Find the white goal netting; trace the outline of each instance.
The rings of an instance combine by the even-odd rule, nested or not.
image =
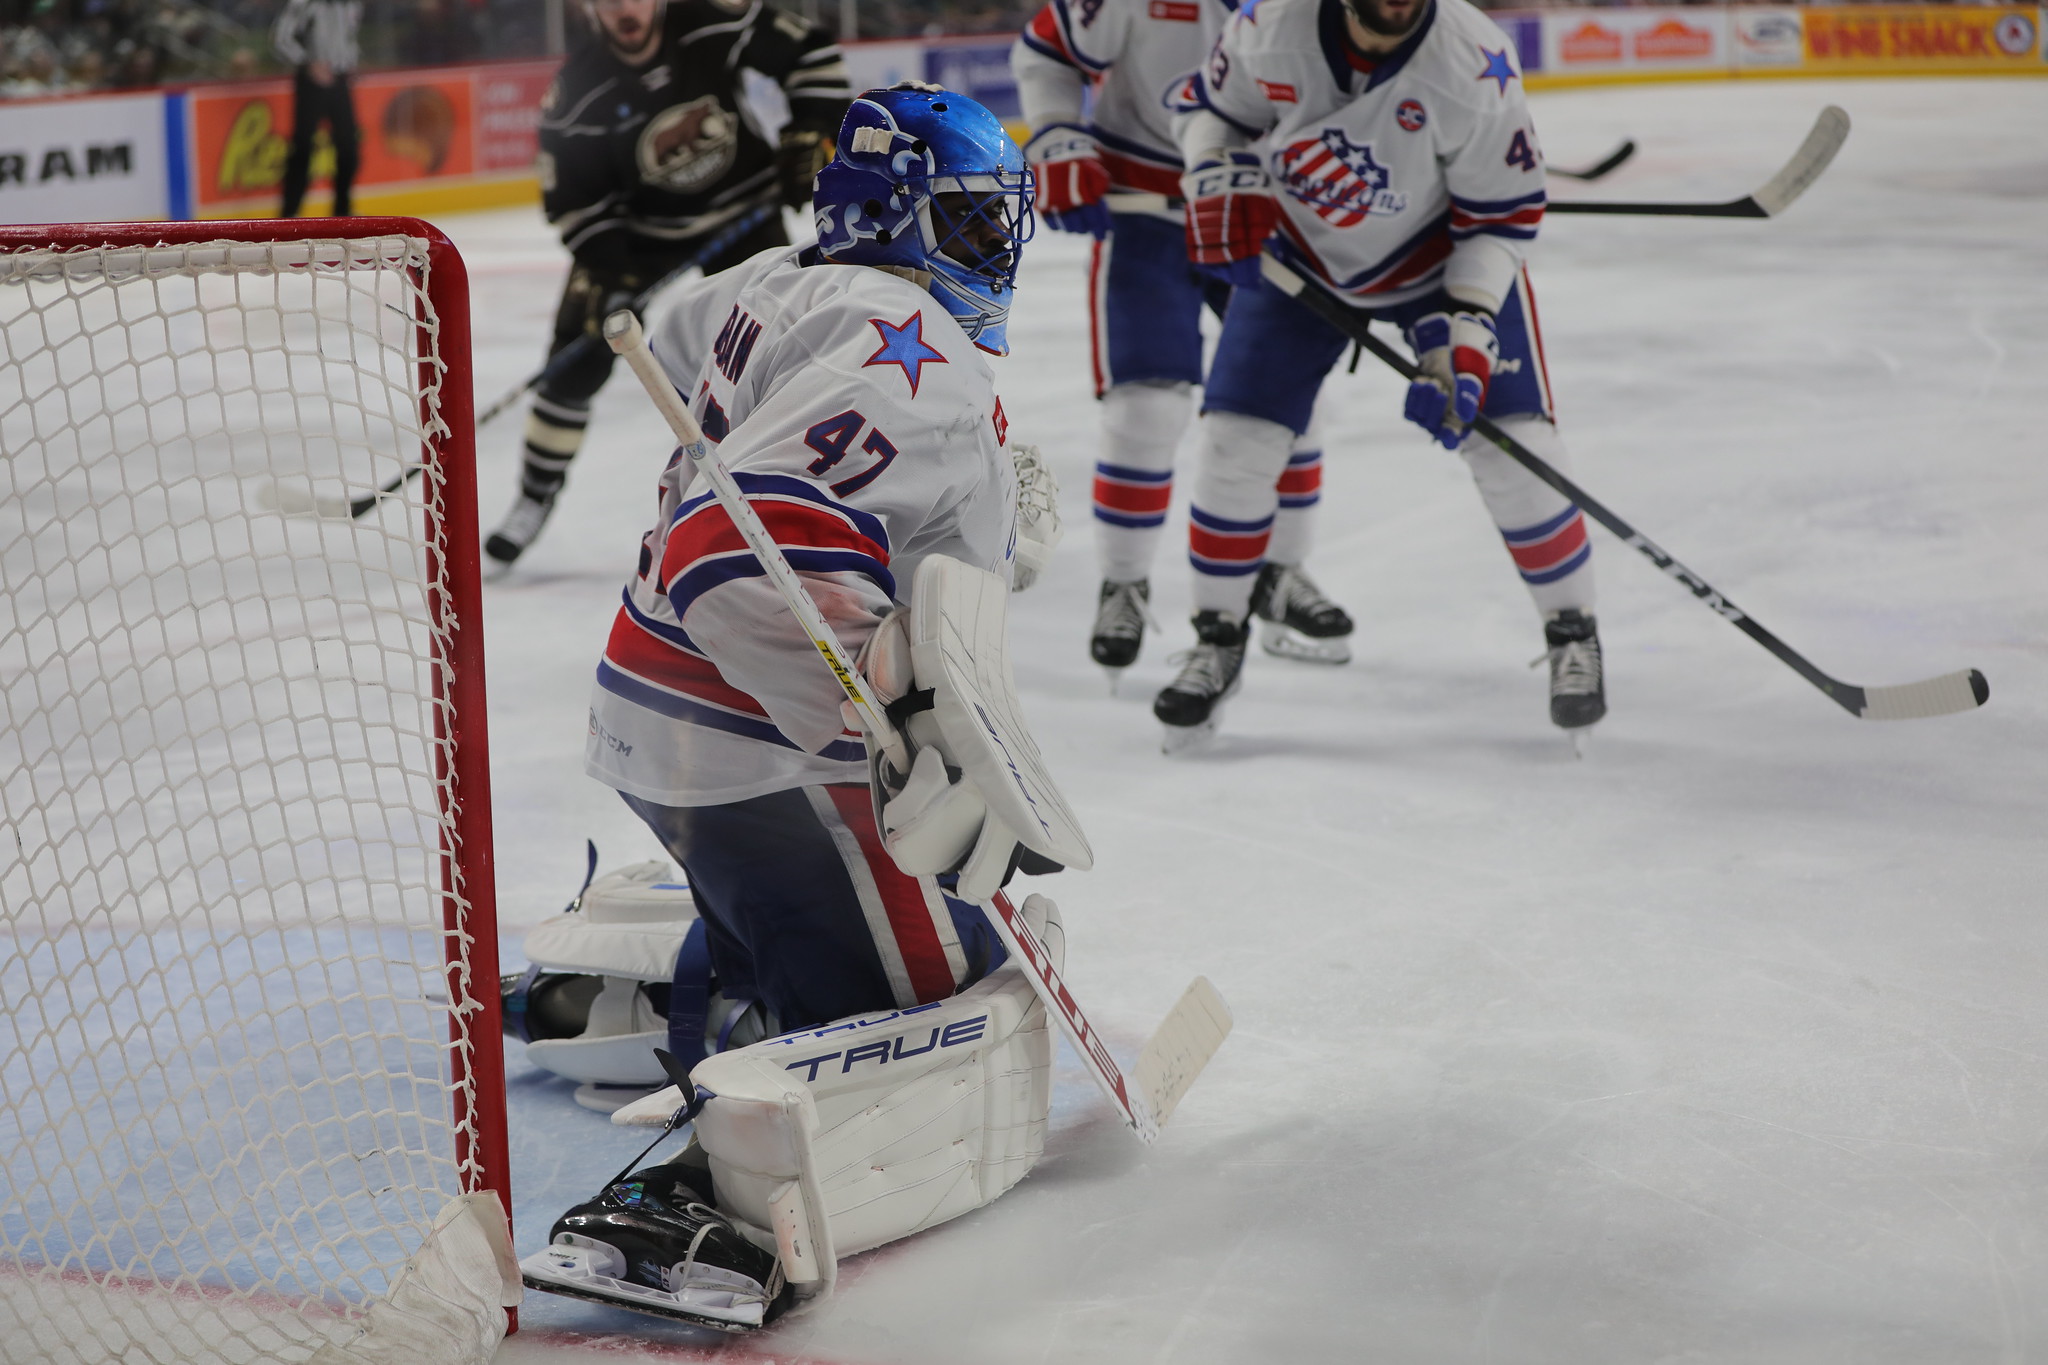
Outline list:
[[[480,639],[461,611],[448,506],[472,471],[442,416],[446,386],[467,383],[467,355],[444,354],[429,241],[402,235],[361,240],[211,241],[136,249],[73,243],[0,255],[0,1042],[0,1362],[486,1359],[502,1330],[502,1223],[480,1191],[502,1107],[482,999],[496,990],[480,759]],[[347,498],[390,483],[397,491],[351,520]]]

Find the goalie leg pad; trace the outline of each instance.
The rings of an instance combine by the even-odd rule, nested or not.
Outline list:
[[[911,1235],[986,1204],[1016,1184],[1042,1156],[1051,1094],[1052,1036],[1045,1013],[1021,968],[1011,963],[956,997],[909,1009],[846,1019],[708,1058],[691,1075],[707,1102],[696,1120],[696,1136],[709,1160],[719,1208],[762,1244],[773,1236],[789,1280],[800,1287],[830,1284],[832,1260]],[[624,1110],[614,1121],[634,1121]]]

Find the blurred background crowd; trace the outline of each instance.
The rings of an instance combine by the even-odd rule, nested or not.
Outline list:
[[[270,43],[270,29],[285,0],[0,0],[0,99],[271,75],[282,70]],[[419,66],[501,58],[532,58],[586,39],[577,0],[366,0],[361,37],[365,69]],[[1033,0],[779,0],[834,29],[852,14],[859,38],[992,34],[1018,31],[1037,7]],[[1585,3],[1589,0],[1478,0],[1484,9],[1526,9]]]

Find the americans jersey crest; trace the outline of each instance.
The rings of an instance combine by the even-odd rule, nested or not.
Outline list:
[[[1391,171],[1374,158],[1370,144],[1353,144],[1341,128],[1324,128],[1318,137],[1294,142],[1275,156],[1275,168],[1289,195],[1306,204],[1335,228],[1352,227],[1374,213],[1389,216],[1401,213],[1407,205],[1407,194],[1390,189]]]

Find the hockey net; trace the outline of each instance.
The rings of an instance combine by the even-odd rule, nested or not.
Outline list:
[[[476,563],[466,277],[454,247],[424,222],[363,220],[0,230],[0,872],[0,1361],[459,1361],[489,1358],[518,1289],[503,1212],[505,1152]],[[352,519],[349,496],[384,485],[395,490]]]

